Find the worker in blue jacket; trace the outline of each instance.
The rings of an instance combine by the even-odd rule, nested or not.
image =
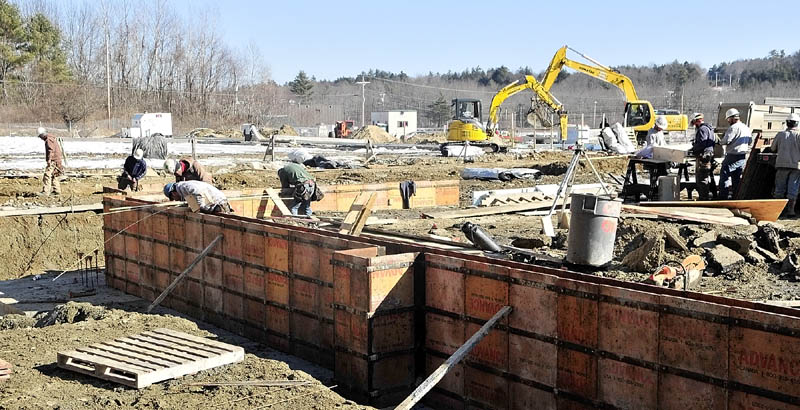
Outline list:
[[[122,176],[118,177],[118,189],[124,190],[130,187],[132,191],[140,191],[139,182],[145,175],[147,171],[147,165],[143,158],[143,149],[137,149],[134,154],[128,157],[124,163]]]

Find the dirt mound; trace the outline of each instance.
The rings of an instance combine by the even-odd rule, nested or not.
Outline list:
[[[36,327],[41,327],[67,323],[74,323],[89,320],[101,320],[107,317],[110,313],[105,307],[93,305],[89,303],[72,302],[72,301],[63,305],[59,305],[51,311],[37,315]]]
[[[367,139],[375,143],[386,143],[393,142],[397,140],[381,128],[373,125],[367,125],[367,126],[360,128],[357,132],[353,134],[351,138],[356,139]]]
[[[447,141],[447,134],[443,132],[437,132],[433,133],[418,133],[404,140],[404,142],[412,144],[434,144],[443,143]]]
[[[7,330],[21,328],[29,328],[34,327],[37,321],[36,319],[27,316],[23,314],[8,314],[6,315],[0,316],[0,330]]]
[[[238,139],[243,138],[243,134],[240,130],[230,129],[222,129],[200,128],[196,128],[185,135],[191,138],[234,138]]]
[[[276,135],[290,135],[295,136],[299,135],[297,131],[291,126],[287,124],[283,124],[278,130],[273,133]]]

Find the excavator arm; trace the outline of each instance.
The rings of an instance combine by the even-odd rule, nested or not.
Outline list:
[[[544,103],[556,113],[559,115],[559,123],[562,139],[566,139],[567,135],[567,113],[564,109],[562,104],[551,94],[531,75],[526,75],[524,80],[518,80],[504,87],[492,98],[487,126],[487,134],[492,135],[497,127],[499,119],[499,108],[506,99],[521,91],[528,89],[532,90],[536,96],[532,100],[532,104],[528,114],[536,112],[537,102]],[[547,123],[544,118],[540,118],[543,123]]]
[[[544,89],[549,91],[564,66],[566,66],[580,72],[607,82],[616,86],[623,92],[627,101],[637,101],[639,100],[632,81],[626,76],[616,71],[609,67],[603,65],[567,46],[563,46],[555,54],[544,76],[542,83]],[[571,60],[566,57],[566,53],[568,49],[569,49],[597,65],[594,66]]]

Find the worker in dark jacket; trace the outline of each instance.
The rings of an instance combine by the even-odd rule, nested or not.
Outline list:
[[[43,176],[43,187],[42,192],[38,195],[48,196],[52,193],[60,196],[61,190],[59,178],[63,172],[62,151],[56,137],[46,132],[46,128],[38,127],[38,137],[45,142],[45,147],[46,167]]]
[[[696,186],[700,200],[710,200],[709,189],[713,172],[712,166],[714,158],[715,135],[711,126],[704,122],[704,115],[701,113],[694,113],[692,123],[696,129],[694,141],[690,153],[696,160],[695,174]]]
[[[124,190],[130,187],[132,191],[140,191],[139,180],[147,173],[147,165],[143,158],[143,149],[137,149],[134,154],[128,157],[124,163],[122,176],[118,177],[118,189]]]
[[[293,215],[297,215],[301,212],[310,217],[312,214],[311,204],[316,188],[316,184],[312,176],[308,173],[303,165],[295,163],[291,163],[278,170],[278,175],[280,180],[283,193],[286,194],[291,193],[294,199],[294,203],[290,209]]]
[[[197,160],[191,159],[181,159],[177,162],[171,159],[165,161],[165,168],[169,171],[173,172],[176,182],[189,181],[200,181],[212,184],[213,180],[212,174],[204,169],[204,168]]]

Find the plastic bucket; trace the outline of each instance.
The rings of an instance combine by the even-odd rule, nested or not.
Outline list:
[[[570,212],[571,216],[570,227],[568,237],[567,262],[580,265],[601,266],[610,262],[613,256],[618,220],[620,214],[622,202],[620,199],[612,199],[608,197],[588,194],[572,194]]]

